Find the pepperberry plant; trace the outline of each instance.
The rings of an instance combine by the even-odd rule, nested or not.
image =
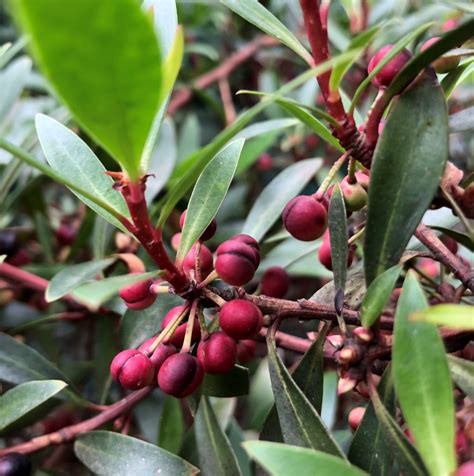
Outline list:
[[[271,2],[224,0],[220,3],[165,0],[12,0],[0,15],[0,33],[13,41],[0,45],[0,385],[0,476],[37,474],[166,475],[371,475],[474,475],[474,277],[472,253],[474,249],[474,179],[472,158],[473,30],[472,6],[462,2],[319,1]]]

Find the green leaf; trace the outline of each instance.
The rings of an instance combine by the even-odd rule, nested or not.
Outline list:
[[[61,371],[34,349],[26,345],[3,333],[0,333],[0,380],[15,384],[20,384],[34,380],[50,380],[48,379],[60,380],[68,382],[67,378]]]
[[[290,474],[296,474],[299,476],[313,476],[316,474],[319,476],[362,476],[368,474],[353,466],[343,460],[332,455],[320,451],[276,443],[253,441],[249,441],[242,444],[251,457],[261,465],[273,476],[287,476]]]
[[[455,429],[455,418],[452,385],[444,346],[435,326],[426,323],[410,322],[409,315],[427,307],[426,298],[414,274],[410,272],[407,276],[397,307],[395,319],[393,354],[393,369],[396,392],[405,419],[427,468],[434,475],[449,475],[456,469],[456,457],[454,449]]]
[[[155,474],[189,476],[198,474],[199,470],[181,458],[170,453],[154,445],[132,437],[108,431],[94,431],[81,434],[74,445],[74,451],[79,460],[93,472],[105,476],[115,476],[148,475]]]
[[[251,235],[259,242],[266,233],[279,218],[287,202],[301,191],[305,186],[309,182],[320,167],[322,163],[321,159],[306,159],[298,162],[286,168],[275,177],[265,188],[256,200],[246,219],[242,232]]]
[[[170,396],[166,396],[163,405],[161,414],[158,438],[158,446],[174,454],[178,454],[182,444],[184,433],[184,424],[182,410],[180,400]]]
[[[443,173],[448,154],[448,129],[446,104],[441,90],[432,78],[424,76],[403,93],[394,105],[375,149],[368,200],[368,214],[364,245],[364,260],[366,281],[369,285],[376,276],[397,263],[417,225],[431,202]]]
[[[194,244],[206,229],[217,213],[226,195],[235,173],[236,169],[244,143],[244,139],[240,139],[233,142],[219,152],[214,158],[206,167],[200,175],[192,193],[188,206],[186,217],[181,235],[177,257],[177,262],[181,262]]]
[[[42,381],[32,381],[16,386],[8,391],[0,397],[0,432],[8,431],[8,427],[19,420],[25,418],[35,410],[36,410],[68,385],[64,382],[59,380],[44,380]]]
[[[445,95],[448,99],[450,97],[455,88],[471,75],[474,71],[474,58],[463,63],[453,70],[448,73],[441,81],[441,85],[445,93]]]
[[[222,375],[205,374],[201,389],[203,395],[225,398],[237,396],[246,395],[249,393],[249,377],[248,368],[237,365],[229,372]]]
[[[2,93],[0,96],[0,125],[5,118],[20,95],[23,89],[32,66],[32,62],[30,58],[26,57],[22,57],[17,59],[0,72],[0,89]]]
[[[358,60],[362,53],[363,53],[364,49],[359,47],[360,48],[349,48],[348,52],[352,53],[352,57],[347,59],[344,63],[342,63],[335,67],[331,73],[329,85],[330,91],[337,92],[340,86],[341,81],[345,75],[354,63]],[[378,30],[372,32],[375,34]]]
[[[116,295],[122,287],[158,276],[160,273],[155,271],[141,274],[131,274],[120,276],[116,276],[84,284],[77,288],[72,293],[74,299],[94,310],[96,310],[103,304]]]
[[[331,255],[332,266],[334,275],[334,281],[336,292],[340,290],[344,291],[346,282],[348,254],[348,240],[346,210],[344,200],[339,184],[335,184],[329,205],[328,222],[328,226],[330,235]]]
[[[106,169],[86,143],[70,130],[54,119],[42,114],[38,114],[35,121],[38,137],[44,154],[50,166],[59,174],[96,197],[110,205],[119,214],[129,218],[129,213],[125,202],[121,194],[113,188],[113,179],[105,174]],[[107,221],[124,230],[123,225],[113,216],[109,212],[98,206],[82,195],[71,189],[74,194]]]
[[[98,2],[91,0],[69,3],[58,0],[19,0],[15,4],[21,24],[30,36],[33,52],[43,72],[59,96],[68,107],[82,127],[116,159],[133,179],[138,178],[140,160],[153,120],[158,110],[161,96],[162,74],[160,51],[157,39],[151,22],[135,0],[123,0],[112,2]]]
[[[296,384],[286,369],[277,353],[274,339],[268,336],[267,341],[268,348],[269,368],[273,392],[278,413],[282,433],[285,443],[320,450],[344,458],[344,455],[324,425],[320,417],[300,388]]]
[[[160,101],[163,102],[171,92],[181,67],[184,48],[184,35],[182,27],[178,25],[173,44],[163,64],[163,82]]]
[[[403,267],[401,265],[397,265],[390,268],[375,278],[373,282],[369,286],[361,304],[360,313],[360,319],[363,326],[369,328],[373,325],[380,315],[385,305],[389,298]]]
[[[406,476],[427,476],[428,474],[425,468],[418,452],[411,444],[405,436],[396,422],[384,406],[378,394],[376,392],[371,396],[371,400],[385,440],[396,461],[400,468]]]
[[[175,306],[182,305],[183,301],[180,297],[173,295],[160,295],[152,305],[143,310],[134,310],[128,309],[123,316],[120,330],[121,342],[124,348],[133,348],[137,347],[147,339],[160,332],[163,318],[170,309]]]
[[[288,30],[286,26],[282,23],[269,11],[260,3],[256,0],[247,0],[244,2],[237,0],[221,0],[221,2],[237,14],[249,22],[269,35],[276,38],[282,43],[292,50],[303,59],[306,63],[311,64],[313,61],[311,55],[293,34]]]
[[[409,320],[412,321],[423,322],[455,329],[474,330],[474,311],[473,307],[469,305],[447,304],[442,304],[438,305],[432,306],[410,315]]]
[[[456,385],[474,402],[474,362],[473,362],[458,358],[452,355],[448,355],[448,362],[452,378]]]
[[[383,437],[383,432],[379,420],[376,416],[373,403],[369,402],[361,422],[354,435],[349,449],[348,456],[350,462],[356,465],[370,474],[374,476],[382,476],[389,475],[392,467],[392,462],[393,456],[391,447]],[[388,411],[389,415],[395,415],[395,396],[390,366],[385,371],[377,389],[384,406]]]
[[[445,235],[449,236],[460,244],[465,247],[471,251],[474,251],[474,241],[467,235],[451,229],[439,226],[429,226],[434,230],[440,231]]]
[[[194,422],[194,428],[198,450],[200,466],[203,476],[225,475],[228,476],[241,476],[241,474],[236,457],[232,449],[229,441],[227,437],[220,427],[213,409],[207,397],[202,396]]]
[[[93,279],[99,273],[112,264],[116,260],[113,258],[103,260],[86,262],[75,265],[68,266],[55,275],[49,283],[45,296],[47,302],[52,302],[59,299],[69,293],[82,284]]]
[[[253,476],[254,474],[252,464],[245,450],[243,449],[242,444],[245,440],[245,436],[239,424],[234,417],[232,418],[226,428],[226,433],[228,437],[232,447],[236,455],[239,466],[243,476]]]

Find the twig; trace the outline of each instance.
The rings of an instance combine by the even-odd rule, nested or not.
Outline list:
[[[232,95],[229,83],[227,78],[222,78],[218,80],[219,89],[224,109],[225,117],[226,127],[233,123],[236,117],[236,113],[234,105],[232,99]]]

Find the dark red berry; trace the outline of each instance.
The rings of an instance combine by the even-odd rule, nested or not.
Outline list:
[[[153,283],[154,282],[150,279],[140,282],[125,286],[120,290],[119,294],[127,306],[129,308],[135,310],[141,310],[146,308],[153,304],[156,298],[155,294],[151,292],[150,288]]]
[[[177,352],[176,347],[172,344],[161,343],[149,357],[156,371],[158,370],[166,359]],[[158,336],[153,336],[147,340],[138,347],[138,350],[148,356],[150,346],[152,345]]]
[[[0,458],[0,476],[30,476],[32,470],[32,466],[27,456],[26,457],[24,454],[12,452]]]
[[[263,323],[263,316],[259,308],[251,302],[241,299],[237,299],[228,302],[221,307],[219,318],[220,326],[224,332],[234,339],[247,339],[252,337],[258,333],[262,327]]]
[[[294,238],[304,241],[311,241],[321,237],[327,226],[327,212],[324,206],[312,196],[301,195],[294,198],[287,203],[282,215],[284,226]]]
[[[462,210],[466,217],[470,219],[474,219],[474,183],[469,184],[464,190],[460,199],[460,205]]]
[[[184,340],[186,331],[187,321],[178,326],[172,336],[169,340],[173,345],[179,348],[183,345]],[[168,324],[180,314],[183,312],[185,306],[184,305],[180,306],[177,306],[171,309],[168,312],[163,319],[162,324],[162,329],[164,330]],[[196,319],[194,323],[192,335],[192,341],[193,343],[199,340],[201,335],[199,323]]]
[[[216,252],[217,256],[216,261],[216,270],[219,275],[226,283],[237,286],[240,286],[250,281],[253,277],[260,261],[258,250],[253,246],[240,239],[233,238],[224,242],[218,247]]]
[[[200,244],[200,261],[201,277],[205,277],[209,274],[213,267],[213,259],[211,251],[204,245]],[[183,261],[183,268],[186,273],[194,272],[196,259],[197,249],[198,245],[194,244],[191,249],[186,256]]]
[[[158,384],[162,391],[178,398],[182,398],[192,393],[202,382],[204,375],[204,371],[201,365],[197,359],[189,354],[183,353],[177,353],[165,360],[158,373]]]
[[[450,71],[458,66],[460,62],[460,57],[443,57],[441,56],[431,63],[433,67],[437,73],[442,74],[446,73]],[[442,38],[439,37],[434,37],[424,42],[419,51],[424,51],[436,43]]]
[[[233,369],[237,359],[237,344],[233,339],[223,332],[215,332],[205,341],[201,341],[198,347],[197,353],[197,357],[204,369],[205,373],[216,374],[224,374]]]
[[[203,242],[210,239],[214,236],[217,229],[217,224],[215,219],[213,219],[201,236],[200,238]],[[180,228],[183,229],[184,224],[186,216],[187,210],[185,210],[181,215],[179,220]]]
[[[62,223],[56,232],[56,237],[60,245],[64,246],[68,246],[72,244],[76,240],[77,234],[77,230],[72,224],[68,223]]]
[[[451,237],[447,235],[442,235],[440,238],[441,240],[448,249],[455,255],[458,251],[458,244],[456,240]]]
[[[378,87],[388,87],[394,78],[398,73],[411,58],[411,54],[407,49],[403,49],[393,58],[376,74],[372,80],[373,84]],[[393,49],[393,45],[389,44],[381,48],[371,59],[368,66],[369,75],[382,59]]]
[[[288,289],[289,285],[289,278],[288,274],[284,268],[277,266],[267,269],[263,274],[261,281],[261,290],[262,294],[272,297],[279,298],[283,297],[286,293]]]
[[[245,339],[237,342],[237,359],[239,363],[244,365],[251,361],[255,357],[256,351],[256,341],[249,339]]]
[[[135,349],[127,349],[116,355],[111,364],[110,371],[113,379],[119,382],[124,388],[134,390],[142,388],[151,384],[155,372],[154,367],[150,359],[141,352]]]

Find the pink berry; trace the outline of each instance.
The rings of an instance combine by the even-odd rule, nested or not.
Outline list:
[[[294,198],[287,203],[282,216],[285,227],[294,238],[304,241],[311,241],[321,237],[327,226],[327,212],[324,206],[312,196],[301,195]]]
[[[233,368],[237,359],[237,344],[233,339],[223,332],[215,332],[206,340],[200,342],[197,352],[197,357],[204,369],[205,373],[216,374],[224,374],[230,372]]]
[[[271,155],[267,153],[265,153],[260,155],[260,156],[257,160],[257,168],[261,171],[268,171],[272,169],[273,165],[273,161]]]
[[[378,87],[388,87],[392,81],[399,72],[411,58],[411,53],[406,49],[402,49],[399,53],[386,64],[375,76],[372,80],[373,84]],[[368,66],[369,75],[372,71],[385,56],[393,49],[393,45],[389,44],[381,48],[371,59]]]
[[[259,332],[263,325],[263,316],[259,308],[251,302],[240,299],[235,299],[224,304],[220,310],[219,321],[221,328],[226,334],[235,339],[247,339],[252,337]]]
[[[276,266],[267,269],[263,274],[261,281],[261,290],[262,294],[271,297],[280,298],[284,296],[288,290],[289,286],[289,278],[288,274],[284,268]]]
[[[146,308],[153,304],[156,298],[156,294],[152,293],[150,288],[153,283],[154,282],[150,279],[129,285],[122,288],[119,293],[120,296],[123,300],[128,308],[135,310],[141,310]]]
[[[111,364],[110,371],[113,379],[119,382],[124,388],[134,390],[142,388],[151,384],[154,374],[154,367],[150,359],[141,352],[135,349],[127,349],[116,355]]]
[[[352,429],[353,430],[357,430],[361,422],[365,412],[365,408],[363,407],[356,407],[351,410],[348,416],[348,420],[349,424]]]
[[[213,267],[213,259],[211,251],[204,245],[200,244],[200,262],[201,276],[205,277],[209,274]],[[191,271],[195,271],[195,265],[197,249],[197,244],[194,244],[193,246],[186,256],[183,261],[183,268],[186,273],[190,273]]]
[[[171,247],[172,247],[174,251],[178,251],[180,242],[181,234],[182,233],[176,233],[172,236],[171,241]]]
[[[214,236],[217,229],[217,224],[215,219],[213,219],[201,236],[199,240],[205,241],[210,239]],[[186,210],[181,214],[179,222],[181,229],[183,229],[184,224],[186,216],[187,210]]]
[[[187,326],[187,322],[184,322],[177,327],[172,336],[169,340],[169,342],[178,348],[182,346],[184,341]],[[170,309],[163,319],[162,324],[162,329],[164,330],[168,324],[180,314],[184,309],[184,305],[180,306],[177,306]],[[192,334],[192,341],[193,343],[199,340],[201,335],[199,322],[195,319]]]
[[[204,371],[202,366],[196,358],[186,353],[177,353],[165,360],[158,373],[158,384],[162,391],[178,398],[182,398],[192,393],[202,382],[204,375]]]
[[[474,461],[469,461],[459,466],[455,474],[455,476],[474,476]]]

